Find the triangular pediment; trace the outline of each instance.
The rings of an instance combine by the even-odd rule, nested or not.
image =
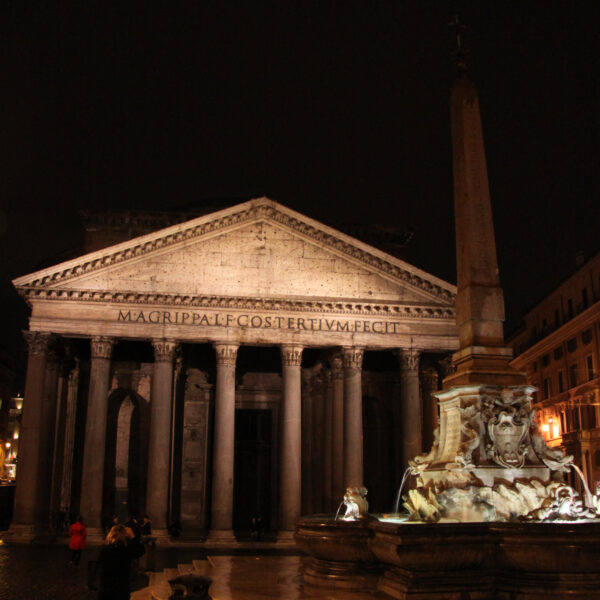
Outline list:
[[[452,308],[455,290],[453,286],[402,261],[266,198],[261,198],[124,242],[14,280],[14,285],[30,298],[78,296],[98,300],[110,296],[158,295],[188,299],[238,297],[263,299],[374,302]]]

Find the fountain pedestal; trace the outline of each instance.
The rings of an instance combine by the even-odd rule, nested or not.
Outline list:
[[[552,501],[565,472],[570,468],[573,458],[547,446],[535,423],[531,400],[535,388],[525,385],[507,385],[473,384],[454,387],[437,393],[440,411],[440,430],[432,449],[427,455],[417,456],[410,462],[414,474],[418,475],[416,489],[409,492],[409,500],[405,505],[411,513],[411,520],[437,521],[441,519],[460,522],[505,521],[523,517]]]
[[[600,546],[600,522],[576,523],[397,523],[374,520],[366,522],[345,522],[310,517],[298,521],[296,536],[298,546],[312,557],[304,576],[306,584],[323,588],[374,591],[399,600],[540,600],[570,598],[600,600],[600,572],[597,568],[597,550]]]
[[[600,522],[584,524],[494,523],[399,525],[380,523],[373,525],[374,534],[371,548],[376,557],[387,565],[392,565],[379,581],[378,589],[397,600],[448,600],[453,599],[536,600],[572,598],[600,599],[600,574],[594,564],[597,545],[600,541]]]

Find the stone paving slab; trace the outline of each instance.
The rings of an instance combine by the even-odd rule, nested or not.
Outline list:
[[[214,580],[210,590],[213,600],[266,600],[271,598],[285,600],[373,600],[383,598],[381,594],[327,590],[303,585],[302,572],[306,559],[298,556],[252,556],[210,556],[209,560],[189,559],[189,564],[181,566],[181,551],[157,557],[156,563],[169,563],[168,571],[175,568],[186,572],[193,565],[201,572]],[[76,568],[68,564],[70,554],[68,548],[60,546],[18,545],[0,545],[0,600],[97,600],[97,593],[87,590],[87,563],[96,557],[98,548],[84,550],[80,567]],[[132,600],[150,600],[150,590],[147,577],[140,575],[136,581],[137,593],[132,595]],[[154,578],[164,579],[166,573],[162,570],[152,574]]]
[[[390,598],[376,592],[356,592],[343,589],[333,590],[305,585],[302,575],[307,558],[296,556],[208,556],[210,567],[205,574],[213,580],[209,592],[214,600],[368,600],[381,600]]]
[[[70,551],[65,546],[9,545],[3,544],[0,548],[0,600],[97,600],[97,592],[87,590],[87,562],[97,556],[97,549],[84,550],[80,566],[76,567],[69,564]],[[140,588],[147,585],[145,576],[139,576],[134,587]]]

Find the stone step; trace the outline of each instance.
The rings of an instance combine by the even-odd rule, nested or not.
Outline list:
[[[179,574],[183,575],[192,572],[194,572],[194,566],[195,565],[187,563],[189,564],[178,564],[177,569]]]
[[[193,564],[194,571],[204,576],[209,576],[209,571],[211,567],[209,560],[205,559],[195,559],[192,564]]]
[[[165,578],[167,582],[171,579],[176,577],[180,574],[178,570],[178,568],[165,568],[164,571]]]
[[[151,598],[154,600],[168,600],[172,592],[171,588],[165,575],[164,571],[160,572],[152,572],[149,576],[149,586],[151,590]]]

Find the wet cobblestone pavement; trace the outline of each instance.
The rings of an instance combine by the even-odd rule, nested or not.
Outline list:
[[[66,546],[0,545],[0,600],[95,600],[98,593],[87,589],[87,562],[96,556],[98,548],[84,549],[80,567],[75,567],[69,564],[69,551]],[[133,589],[138,589],[147,585],[147,579],[141,575],[136,578]]]

